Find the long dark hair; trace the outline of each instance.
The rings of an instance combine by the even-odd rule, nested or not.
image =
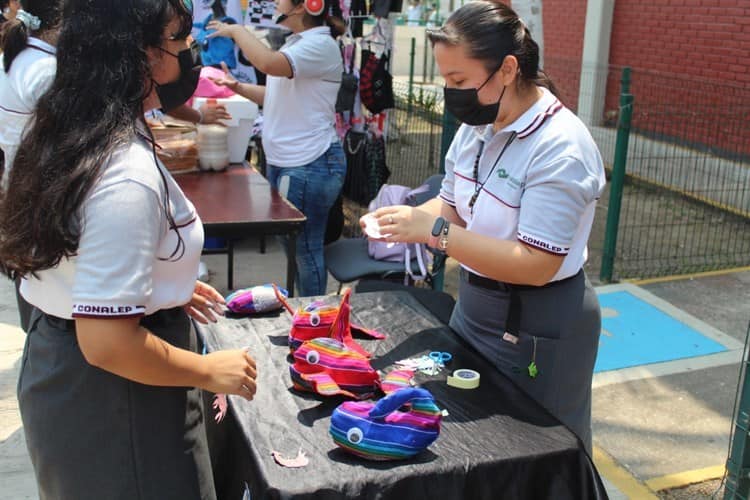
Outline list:
[[[81,231],[79,210],[89,191],[99,177],[102,167],[116,149],[132,143],[139,127],[143,127],[143,101],[151,92],[153,86],[147,48],[162,46],[165,27],[177,16],[181,27],[172,36],[177,39],[186,38],[192,28],[192,14],[180,0],[66,0],[57,48],[57,72],[51,87],[39,100],[34,118],[18,149],[9,178],[9,186],[0,205],[0,269],[9,276],[24,275],[56,266],[62,258],[73,256],[77,250]]]
[[[467,3],[455,11],[441,28],[428,31],[428,37],[432,43],[444,43],[450,45],[461,45],[465,47],[470,58],[483,62],[488,72],[496,71],[506,56],[513,55],[518,61],[520,73],[519,83],[526,86],[537,85],[547,87],[553,94],[557,93],[555,86],[539,66],[539,46],[533,39],[527,27],[512,8],[498,1],[488,0],[477,0]]]
[[[40,27],[36,30],[32,30],[18,19],[12,19],[3,24],[1,37],[3,57],[3,65],[6,73],[10,70],[13,61],[18,54],[27,47],[29,35],[39,36],[45,32],[57,29],[60,19],[62,2],[58,0],[21,0],[21,9],[36,17],[40,20]]]

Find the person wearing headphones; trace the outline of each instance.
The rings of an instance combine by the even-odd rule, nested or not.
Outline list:
[[[216,31],[210,37],[231,37],[254,67],[267,75],[266,86],[239,83],[229,75],[216,81],[262,106],[264,111],[263,146],[267,161],[267,176],[270,183],[308,218],[296,245],[297,283],[300,296],[322,295],[326,293],[327,276],[323,250],[325,230],[329,211],[341,191],[346,171],[345,156],[335,131],[335,104],[343,69],[341,53],[331,31],[341,26],[328,14],[327,0],[280,0],[277,5],[276,23],[288,29],[293,33],[278,51],[271,50],[242,26],[213,21],[207,27]]]
[[[445,108],[462,123],[445,157],[445,176],[439,196],[418,207],[397,206],[381,208],[374,212],[386,241],[427,243],[461,263],[458,299],[449,324],[452,329],[502,372],[571,429],[591,452],[591,384],[601,325],[598,299],[583,270],[596,203],[606,183],[600,152],[585,125],[556,98],[551,83],[539,68],[539,47],[513,9],[495,0],[475,0],[459,8],[442,28],[428,32],[444,82]]]
[[[8,276],[22,276],[21,294],[34,306],[20,368],[17,393],[27,447],[33,465],[41,499],[119,498],[209,500],[216,498],[206,437],[201,390],[253,399],[256,389],[256,364],[245,348],[201,354],[191,318],[201,322],[215,321],[223,298],[215,289],[195,280],[203,243],[203,227],[194,207],[156,155],[156,145],[144,119],[144,111],[159,106],[158,88],[169,85],[190,86],[200,69],[198,54],[187,41],[192,25],[191,0],[65,0],[57,46],[57,72],[49,89],[38,100],[34,116],[17,149],[8,190],[0,200],[0,270]]]

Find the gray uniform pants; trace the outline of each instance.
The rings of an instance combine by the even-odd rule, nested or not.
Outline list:
[[[500,283],[496,290],[469,283],[468,274],[462,267],[458,300],[450,321],[450,327],[509,378],[556,417],[579,437],[590,454],[591,450],[591,385],[601,325],[599,304],[595,292],[582,271],[573,277],[545,287],[516,287],[520,303],[520,330],[516,343],[503,339],[510,305],[510,288]],[[533,359],[538,369],[536,377],[529,376],[528,367]]]
[[[47,315],[34,308],[26,341],[18,387],[18,398],[28,447],[38,483],[40,498],[58,500],[113,499],[186,500],[215,498],[211,467],[206,440],[200,391],[193,388],[158,387],[142,385],[89,365],[83,357],[76,339],[74,322]],[[191,321],[181,308],[160,311],[142,319],[141,324],[172,345],[196,351],[197,343]]]

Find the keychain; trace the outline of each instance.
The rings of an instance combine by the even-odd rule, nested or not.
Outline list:
[[[533,345],[532,360],[527,368],[529,376],[532,378],[536,377],[538,373],[538,369],[535,362],[537,346],[537,338],[533,335]]]

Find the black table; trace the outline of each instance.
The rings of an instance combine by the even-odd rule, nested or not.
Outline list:
[[[445,375],[433,377],[419,376],[421,386],[431,391],[439,405],[450,413],[444,418],[440,437],[429,449],[410,460],[399,462],[371,462],[353,457],[337,448],[328,434],[331,411],[344,400],[293,391],[289,373],[287,338],[291,320],[287,312],[258,318],[222,319],[218,324],[197,327],[209,350],[249,347],[259,369],[257,398],[252,402],[230,396],[230,418],[209,432],[218,487],[221,498],[234,498],[244,482],[250,485],[253,500],[282,498],[289,499],[472,499],[607,498],[600,478],[578,439],[567,429],[463,343],[456,335],[405,292],[372,292],[352,295],[352,303],[355,321],[388,334],[383,341],[362,340],[363,345],[374,353],[372,365],[377,369],[387,369],[396,361],[433,350],[450,351],[455,357],[451,368],[470,368],[481,372],[481,387],[475,390],[461,390],[445,385]],[[311,460],[308,466],[298,469],[283,468],[275,463],[270,453],[273,449],[293,458],[301,448]],[[294,306],[306,305],[311,298],[292,300]]]
[[[286,289],[293,295],[296,266],[296,237],[306,219],[302,213],[277,192],[259,172],[246,164],[236,164],[221,172],[194,172],[175,175],[175,179],[182,190],[194,205],[203,223],[206,236],[223,238],[227,239],[227,249],[203,251],[206,253],[228,253],[228,288],[233,290],[233,273],[234,241],[252,234],[278,234],[288,236],[287,269]]]

